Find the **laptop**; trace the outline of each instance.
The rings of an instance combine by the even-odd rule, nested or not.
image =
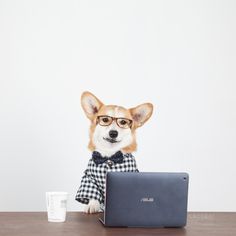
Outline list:
[[[108,172],[106,178],[106,183],[105,206],[104,212],[100,220],[104,226],[115,227],[183,227],[186,225],[187,213],[188,185],[189,177],[187,173],[164,173],[142,172]]]

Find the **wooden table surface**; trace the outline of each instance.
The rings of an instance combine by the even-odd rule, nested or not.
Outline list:
[[[49,223],[47,220],[47,214],[44,212],[0,212],[0,236],[30,236],[28,235],[57,236],[65,235],[72,236],[85,236],[92,235],[92,236],[99,235],[106,236],[113,235],[111,236],[123,235],[121,236],[132,235],[138,236],[145,235],[162,235],[167,236],[171,235],[176,236],[182,235],[189,236],[227,236],[236,236],[236,213],[188,213],[188,220],[186,228],[153,228],[149,229],[145,228],[105,228],[98,220],[99,214],[90,214],[90,215],[80,212],[69,212],[67,215],[67,220],[63,223]]]

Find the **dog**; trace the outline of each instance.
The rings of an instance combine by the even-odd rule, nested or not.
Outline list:
[[[137,146],[135,133],[137,128],[141,127],[151,116],[153,112],[153,105],[150,103],[145,103],[133,108],[127,109],[121,106],[113,105],[105,105],[94,95],[86,90],[81,97],[81,105],[87,117],[91,122],[89,136],[89,142],[88,147],[92,152],[92,156],[89,161],[87,169],[84,172],[79,189],[77,192],[75,199],[81,203],[86,204],[84,210],[87,213],[95,213],[101,211],[104,206],[106,173],[109,171],[129,171],[138,172],[138,171],[135,159],[132,154],[132,152],[136,151]]]

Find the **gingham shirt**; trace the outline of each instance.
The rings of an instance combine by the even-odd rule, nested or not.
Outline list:
[[[99,200],[100,204],[104,204],[105,194],[105,188],[106,176],[107,172],[113,171],[128,172],[138,172],[135,159],[132,154],[128,153],[123,155],[124,158],[122,163],[113,163],[113,165],[109,165],[107,161],[101,164],[96,165],[92,158],[89,161],[87,169],[84,172],[84,176],[82,177],[81,184],[75,198],[78,201],[84,204],[88,204],[90,199],[94,199]]]

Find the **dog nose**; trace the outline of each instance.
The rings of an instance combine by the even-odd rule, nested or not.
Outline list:
[[[109,132],[109,136],[112,138],[117,138],[118,134],[118,131],[114,130],[110,130]]]

